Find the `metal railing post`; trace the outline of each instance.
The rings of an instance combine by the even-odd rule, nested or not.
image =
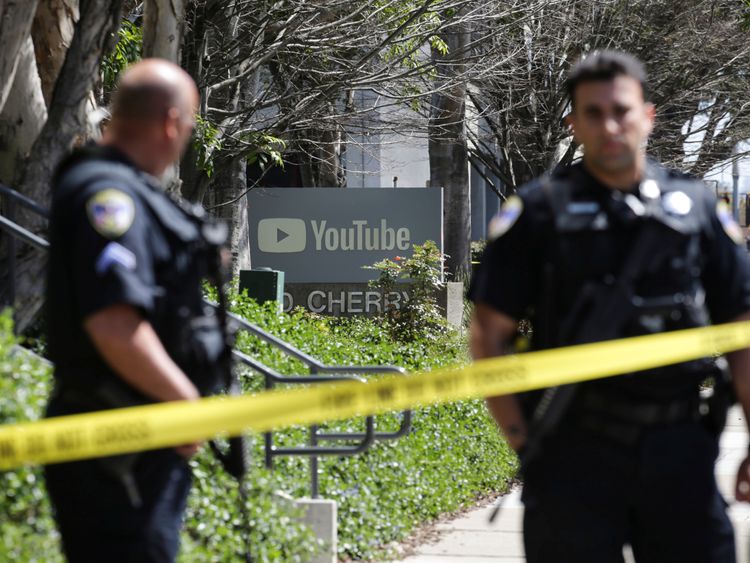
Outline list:
[[[264,445],[265,467],[270,470],[273,469],[274,462],[273,449],[273,436],[272,431],[264,432]],[[264,377],[264,386],[266,390],[271,390],[273,387],[273,380],[269,377]]]
[[[315,499],[319,498],[319,459],[317,455],[312,455],[310,458],[311,486],[311,498]],[[317,431],[318,433],[318,425],[310,425],[310,444],[312,448],[318,447]],[[316,366],[312,365],[309,369],[311,375],[317,375],[318,370]]]
[[[319,459],[318,455],[312,455],[310,458],[311,486],[311,498],[315,499],[319,498]],[[310,426],[310,444],[312,448],[318,446],[317,434],[318,428],[317,424]]]

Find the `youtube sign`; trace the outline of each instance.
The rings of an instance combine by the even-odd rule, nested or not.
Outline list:
[[[441,188],[401,188],[397,189],[365,188],[350,189],[330,188],[256,188],[248,193],[250,251],[253,268],[267,268],[284,272],[286,283],[365,283],[377,276],[377,272],[367,267],[385,258],[405,257],[411,253],[413,245],[432,240],[442,249],[443,202]]]

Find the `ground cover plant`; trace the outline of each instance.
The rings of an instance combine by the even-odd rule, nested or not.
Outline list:
[[[0,472],[0,561],[51,562],[63,561],[59,554],[58,539],[51,517],[50,510],[42,483],[42,473],[39,466]],[[0,316],[0,425],[38,418],[43,409],[50,387],[51,372],[49,365],[32,355],[24,353],[17,348],[17,339],[13,336],[11,315],[7,311]]]
[[[416,525],[473,502],[477,497],[504,488],[515,470],[515,459],[495,430],[480,401],[470,401],[415,410],[413,433],[395,442],[379,443],[366,453],[353,457],[323,458],[320,465],[321,496],[337,501],[339,514],[339,553],[342,558],[361,560],[385,557],[388,544],[404,539]],[[240,509],[241,499],[236,483],[226,475],[208,452],[204,451],[191,462],[195,476],[183,537],[182,561],[239,561],[246,543],[251,544],[255,561],[307,561],[318,546],[307,529],[297,522],[294,506],[276,493],[280,490],[294,497],[310,495],[308,461],[300,458],[279,458],[273,471],[263,468],[262,436],[251,436],[253,466],[247,481],[247,515]],[[459,331],[443,328],[437,334],[405,341],[395,339],[386,319],[329,319],[297,310],[284,315],[271,304],[261,305],[237,295],[232,297],[233,310],[328,364],[394,364],[415,372],[466,361],[465,344]],[[62,561],[39,468],[26,468],[0,473],[0,560],[37,561]],[[30,355],[14,352],[16,343],[7,314],[0,325],[0,423],[39,417],[50,385],[50,368]],[[304,373],[301,366],[246,333],[239,333],[237,346],[283,374]],[[277,444],[304,445],[307,430],[295,427],[276,434]],[[240,369],[244,390],[251,393],[263,387],[259,375]],[[378,418],[378,430],[393,430],[399,423],[395,414]],[[326,425],[331,429],[362,429],[361,419]]]

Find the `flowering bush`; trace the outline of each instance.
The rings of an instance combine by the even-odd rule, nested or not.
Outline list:
[[[438,292],[444,288],[443,275],[443,256],[433,241],[428,241],[421,245],[414,245],[412,257],[397,256],[392,259],[385,259],[365,268],[379,271],[379,278],[370,282],[370,287],[381,292],[384,304],[388,302],[386,296],[397,290],[398,284],[409,284],[409,300],[400,302],[398,306],[394,304],[387,305],[382,312],[386,325],[395,339],[406,341],[412,341],[424,338],[441,338],[449,329],[438,304]]]

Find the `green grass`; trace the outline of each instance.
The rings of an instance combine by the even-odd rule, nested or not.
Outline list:
[[[338,502],[339,550],[341,558],[362,559],[383,558],[386,545],[404,539],[416,525],[467,505],[485,494],[504,489],[515,471],[515,458],[500,438],[480,401],[467,401],[416,410],[412,434],[395,442],[381,442],[359,456],[323,458],[320,465],[321,496]],[[271,307],[234,297],[234,310],[328,364],[395,364],[415,372],[467,362],[465,341],[457,331],[445,328],[410,342],[395,341],[385,321],[361,318],[348,320],[326,318],[299,311],[280,315]],[[254,466],[248,478],[250,539],[256,561],[306,561],[318,547],[307,529],[297,522],[294,507],[274,493],[281,490],[295,497],[309,495],[309,470],[306,458],[278,458],[272,473],[263,468],[262,436],[251,436]],[[240,509],[238,487],[205,450],[192,461],[195,478],[183,535],[182,561],[238,561],[243,549],[248,527]],[[0,473],[0,560],[35,561],[60,561],[58,542],[38,467]],[[7,316],[0,321],[0,423],[37,418],[43,407],[50,382],[50,369],[26,355],[11,353],[15,342]],[[290,360],[248,334],[240,334],[237,346],[283,374],[306,373],[298,361]],[[305,428],[292,428],[276,434],[277,445],[304,445],[307,433]],[[242,371],[244,391],[253,392],[263,387],[259,376]],[[394,430],[399,423],[396,414],[378,418],[378,430]],[[362,420],[352,420],[323,426],[330,429],[363,429]]]

